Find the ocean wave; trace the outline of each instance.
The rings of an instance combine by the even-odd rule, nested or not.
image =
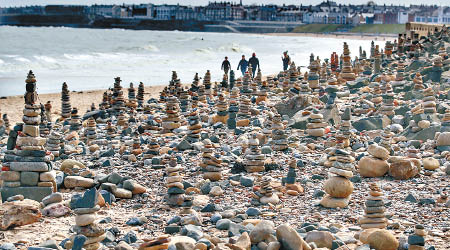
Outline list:
[[[22,57],[18,56],[20,57],[15,57],[14,60],[21,62],[28,62],[26,63],[31,62],[29,59]]]
[[[35,56],[33,57],[39,61],[50,63],[57,63],[57,60],[56,59],[49,56]]]
[[[90,60],[94,57],[92,55],[82,54],[63,54],[64,57],[71,60]]]
[[[4,64],[5,62],[4,61],[0,59],[0,64]]]

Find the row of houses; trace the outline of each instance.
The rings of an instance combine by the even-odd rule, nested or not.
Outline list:
[[[442,6],[412,5],[408,7],[399,5],[378,5],[371,1],[366,4],[354,5],[344,5],[328,0],[316,5],[243,5],[242,1],[238,3],[232,2],[210,2],[207,6],[162,5],[149,4],[131,5],[102,5],[82,6],[48,5],[40,9],[36,6],[24,8],[16,8],[0,9],[0,12],[8,13],[20,11],[25,12],[36,12],[51,13],[65,10],[79,12],[91,15],[118,18],[126,18],[162,20],[230,21],[237,20],[272,21],[295,22],[302,22],[308,24],[350,24],[354,25],[365,24],[403,24],[409,22],[419,22],[439,24],[450,24],[450,6]]]

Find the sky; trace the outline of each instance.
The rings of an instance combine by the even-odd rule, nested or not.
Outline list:
[[[168,4],[197,5],[207,5],[210,0],[0,0],[0,7],[22,6],[31,5],[65,4],[89,5],[94,4],[135,4],[141,3]],[[314,5],[323,1],[321,0],[243,0],[243,4],[247,5],[254,4],[271,4],[271,3],[280,5],[284,4],[307,5]],[[414,0],[374,0],[375,3],[380,4],[398,4],[402,5],[419,4],[425,4],[429,5],[433,4],[445,6],[450,5],[450,0],[428,0],[425,2]],[[359,4],[367,2],[366,0],[334,0],[339,4]],[[233,2],[239,2],[239,0],[227,0]],[[218,1],[226,1],[224,0],[215,0]]]

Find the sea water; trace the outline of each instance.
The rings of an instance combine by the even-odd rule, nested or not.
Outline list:
[[[70,90],[78,91],[110,88],[113,84],[115,77],[120,76],[123,81],[122,85],[127,87],[131,81],[137,86],[141,81],[146,85],[160,85],[167,84],[171,78],[172,71],[176,71],[182,83],[190,83],[197,71],[202,78],[208,68],[211,72],[212,81],[222,81],[221,63],[227,55],[237,76],[241,76],[241,72],[235,70],[243,54],[248,60],[254,51],[259,59],[263,75],[276,74],[282,69],[282,53],[287,50],[297,66],[308,66],[310,53],[321,58],[328,58],[332,52],[342,53],[344,40],[349,44],[352,58],[358,55],[360,44],[369,55],[370,41],[366,40],[266,35],[231,33],[217,33],[107,29],[97,29],[54,27],[24,27],[0,26],[0,96],[20,95],[24,93],[24,81],[29,70],[33,70],[37,79],[38,93],[51,93],[60,92],[62,83],[67,82]],[[303,73],[308,68],[302,68]],[[383,40],[376,43],[382,44]]]

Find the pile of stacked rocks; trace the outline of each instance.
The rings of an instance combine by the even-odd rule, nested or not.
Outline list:
[[[260,184],[260,188],[258,193],[255,195],[259,196],[259,202],[262,204],[276,204],[279,202],[279,198],[277,194],[274,191],[271,185],[271,177],[269,176],[263,176]]]
[[[155,157],[159,156],[159,152],[160,146],[156,138],[151,138],[149,143],[147,145],[147,150],[144,152],[143,157],[145,159],[151,159],[154,157]]]
[[[379,146],[375,144],[370,144],[368,150],[369,156],[365,156],[359,160],[358,164],[359,172],[362,177],[380,177],[386,174],[389,170],[389,163],[386,161],[389,157],[390,153],[385,147]]]
[[[162,118],[162,127],[165,132],[170,132],[180,127],[181,125],[181,121],[179,113],[180,108],[179,107],[179,103],[178,98],[174,97],[176,96],[172,96],[167,98],[166,107],[165,111],[167,115]]]
[[[204,85],[200,85],[198,91],[198,101],[201,103],[206,103],[207,101],[205,90],[205,86]]]
[[[312,113],[310,115],[308,119],[308,122],[306,126],[307,127],[306,132],[309,136],[318,137],[322,137],[325,133],[325,128],[327,124],[323,119],[323,115],[319,113],[319,110],[315,109],[314,109]]]
[[[248,141],[249,146],[246,152],[244,163],[244,164],[246,171],[250,173],[255,172],[261,172],[265,170],[265,158],[264,154],[261,153],[261,151],[258,138],[256,133],[253,133],[251,137]]]
[[[65,82],[64,81],[62,85],[61,100],[62,106],[61,115],[63,119],[69,118],[71,113],[71,108],[70,97],[67,83]]]
[[[425,238],[424,238],[427,234],[427,233],[423,225],[419,224],[416,224],[415,227],[414,234],[408,236],[408,250],[422,250],[426,249],[425,246]]]
[[[370,183],[369,186],[370,190],[369,195],[366,199],[365,204],[365,215],[359,219],[359,223],[362,229],[377,228],[384,229],[387,225],[387,220],[384,214],[385,210],[383,198],[383,193],[376,183]]]
[[[352,81],[356,79],[355,73],[353,71],[351,63],[350,51],[346,42],[344,42],[343,58],[342,59],[343,66],[340,74],[339,75],[340,78],[346,81]]]
[[[210,70],[206,70],[208,71],[206,72],[203,80],[203,84],[205,88],[205,92],[207,96],[207,97],[211,98],[210,97],[212,93],[211,92],[211,75]]]
[[[122,87],[120,83],[121,83],[121,81],[120,77],[116,77],[115,80],[113,90],[112,102],[112,106],[115,112],[119,112],[124,110],[125,101],[124,99]]]
[[[185,88],[181,88],[180,95],[180,99],[179,97],[180,103],[180,108],[182,113],[185,114],[190,108],[190,96],[188,92]]]
[[[127,106],[132,108],[136,108],[137,106],[136,94],[135,89],[133,85],[133,83],[130,83],[128,90],[128,103],[126,104]]]
[[[276,113],[273,118],[272,123],[272,136],[271,134],[272,140],[272,149],[275,151],[280,151],[284,150],[288,148],[288,143],[287,136],[285,133],[285,128],[282,122],[282,118],[280,114]]]
[[[62,135],[58,132],[55,130],[53,130],[50,134],[47,141],[47,150],[51,152],[54,157],[59,157],[61,149],[62,148],[61,145],[63,141],[62,139]]]
[[[234,87],[231,91],[229,101],[228,118],[227,123],[227,127],[230,129],[235,129],[236,127],[236,120],[237,114],[239,111],[239,89],[236,87]]]
[[[85,130],[85,134],[87,141],[88,146],[91,143],[95,140],[97,139],[96,126],[96,122],[94,118],[92,117],[90,117],[87,122],[87,126]]]
[[[72,247],[72,249],[80,249],[76,247],[82,247],[87,250],[90,249],[100,249],[102,245],[101,242],[106,238],[106,234],[105,230],[102,225],[96,222],[97,217],[97,213],[100,209],[100,206],[98,204],[98,198],[99,194],[95,188],[91,188],[93,189],[87,190],[80,198],[80,195],[76,195],[72,197],[70,205],[76,215],[75,218],[75,224],[76,224],[73,228],[74,235],[70,237],[70,241],[66,243],[67,248]]]
[[[216,105],[217,113],[213,118],[213,123],[222,122],[220,123],[226,124],[228,119],[228,106],[227,102],[223,93],[221,93],[218,95],[218,99]]]
[[[394,134],[391,131],[391,130],[390,126],[386,126],[381,134],[381,137],[380,146],[385,147],[383,148],[387,149],[389,154],[393,154],[392,142],[392,138]],[[384,155],[383,155],[383,160],[385,156],[387,158],[389,157]]]
[[[309,71],[307,79],[308,81],[309,87],[314,90],[319,88],[319,76],[318,72],[320,68],[320,63],[319,61],[314,59],[314,54],[311,54],[310,59],[310,64],[308,67],[310,71]]]
[[[352,182],[348,178],[354,177],[352,170],[354,169],[352,161],[354,161],[350,155],[350,153],[344,150],[342,141],[337,144],[335,150],[329,155],[333,155],[336,157],[336,161],[334,161],[333,166],[329,169],[329,173],[333,174],[324,184],[324,189],[327,194],[323,198],[320,203],[322,206],[330,208],[335,208],[339,207],[342,208],[347,206],[349,202],[354,188]]]
[[[241,120],[247,120],[251,118],[251,114],[250,110],[251,106],[251,102],[250,98],[246,95],[241,95],[239,106],[239,111],[237,114],[238,121]]]
[[[40,201],[54,191],[56,191],[56,186],[55,177],[51,171],[50,157],[46,156],[46,152],[44,146],[46,142],[46,138],[40,137],[39,129],[40,113],[40,105],[36,104],[37,99],[36,86],[36,78],[31,70],[26,79],[25,107],[23,111],[23,124],[15,142],[15,151],[13,147],[8,147],[4,159],[3,167],[0,175],[3,182],[1,190],[1,196],[3,200],[15,195],[21,194],[26,198]]]
[[[341,123],[339,129],[339,134],[337,135],[337,139],[341,141],[342,141],[344,148],[349,147],[350,145],[350,139],[352,134],[350,130],[351,130],[352,127],[351,122],[351,108],[349,107],[347,107],[344,111],[343,115],[341,117]]]
[[[294,196],[296,196],[303,192],[304,190],[302,186],[298,183],[296,183],[296,176],[297,161],[295,160],[291,160],[289,164],[289,167],[287,175],[284,181],[286,185],[287,194]]]
[[[81,126],[81,118],[79,114],[78,113],[78,109],[75,107],[74,106],[71,112],[71,118],[69,123],[70,125],[70,131],[79,131]]]
[[[128,122],[125,115],[124,111],[120,110],[117,117],[117,121],[116,125],[121,126],[124,131],[128,125]]]
[[[99,106],[100,106],[100,109],[108,109],[110,106],[110,101],[109,96],[107,91],[106,90],[103,94],[102,99],[102,101]]]
[[[437,113],[436,112],[436,100],[434,92],[432,88],[430,87],[431,88],[424,89],[423,92],[423,96],[424,96],[422,100],[423,102],[424,113],[431,114]]]
[[[220,159],[220,155],[214,154],[214,147],[210,140],[206,138],[203,142],[202,155],[202,162],[199,164],[202,169],[203,173],[204,171],[203,177],[204,179],[208,179],[211,181],[218,181],[222,179],[222,160]]]
[[[135,98],[137,98],[137,102],[139,107],[142,107],[144,102],[144,86],[143,82],[140,82],[139,86],[138,87],[137,97]]]
[[[180,172],[184,170],[184,167],[178,166],[176,157],[172,157],[169,161],[168,166],[166,169],[167,173],[166,187],[168,188],[166,199],[170,206],[180,206],[184,201],[184,195],[185,193],[182,176],[181,177]]]
[[[425,88],[423,84],[422,76],[421,75],[418,71],[415,75],[415,76],[413,80],[414,86],[412,87],[416,90],[421,90]]]
[[[199,141],[200,137],[200,134],[202,126],[200,122],[200,120],[197,109],[192,109],[188,117],[188,128],[189,130],[187,135],[186,138],[190,143],[194,143]]]

